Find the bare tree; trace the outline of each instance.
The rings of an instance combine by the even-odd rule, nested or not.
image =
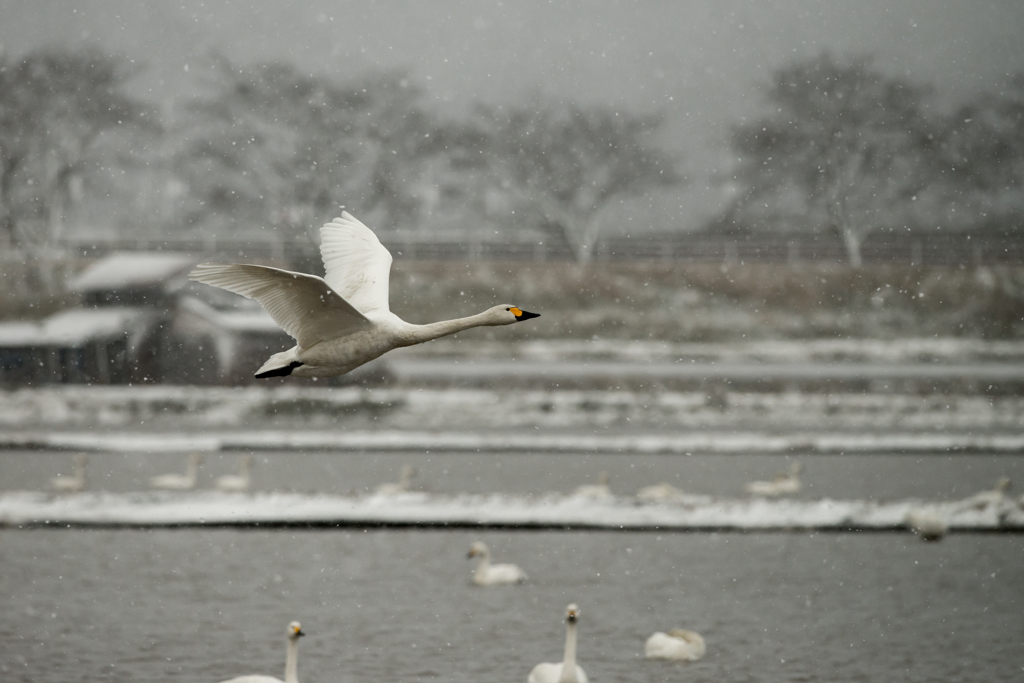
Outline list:
[[[149,107],[122,91],[135,69],[127,60],[106,55],[95,49],[67,50],[54,48],[36,51],[18,59],[0,56],[0,226],[13,246],[55,246],[62,237],[66,212],[72,188],[89,174],[89,161],[97,156],[103,140],[119,131],[131,129],[156,130],[157,124]],[[33,227],[40,224],[46,227],[41,232]]]
[[[589,262],[599,235],[601,211],[617,198],[640,195],[656,188],[678,184],[680,180],[674,156],[652,144],[649,139],[662,123],[661,116],[635,114],[601,106],[561,105],[538,98],[529,104],[507,107],[481,108],[479,120],[486,132],[485,152],[501,186],[514,194],[521,214],[535,213],[541,222],[559,234],[570,246],[579,262]]]
[[[862,59],[840,64],[828,54],[778,70],[768,94],[771,114],[734,128],[732,147],[741,156],[735,177],[742,189],[733,212],[763,213],[781,194],[796,194],[802,201],[801,208],[836,230],[844,241],[850,265],[860,266],[862,243],[871,232],[887,224],[888,214],[905,212],[906,206],[922,189],[935,180],[934,163],[935,136],[922,104],[927,91],[902,79],[885,76]]]
[[[430,139],[431,118],[417,104],[419,92],[402,72],[374,74],[355,82],[340,84],[325,77],[306,75],[288,64],[272,63],[243,68],[217,57],[209,94],[188,103],[192,118],[180,133],[186,138],[175,164],[192,189],[192,223],[228,216],[234,221],[286,226],[297,230],[310,229],[340,205],[358,206],[363,213],[378,210],[386,220],[397,221],[409,202],[403,164],[421,154]]]

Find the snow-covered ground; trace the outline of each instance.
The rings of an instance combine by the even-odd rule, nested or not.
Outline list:
[[[63,496],[34,492],[10,492],[0,495],[0,525],[189,525],[322,524],[637,529],[730,529],[753,530],[796,529],[906,529],[906,515],[912,511],[933,516],[953,530],[1024,530],[1024,512],[1014,500],[978,508],[964,502],[835,500],[716,499],[704,496],[683,496],[668,502],[642,503],[633,498],[592,499],[579,496],[553,494],[537,497],[498,495],[437,496],[419,492],[399,495],[333,496],[288,493],[234,494],[206,491],[190,493],[85,493]]]
[[[164,386],[94,387],[66,386],[0,391],[0,432],[50,431],[54,428],[103,430],[118,429],[147,431],[266,428],[365,430],[483,430],[523,428],[556,429],[620,428],[627,432],[640,428],[651,430],[707,430],[884,431],[969,432],[973,434],[1020,433],[1024,420],[1024,396],[993,396],[966,394],[739,392],[718,387],[703,391],[637,390],[570,390],[427,388],[325,388],[297,386],[221,388]]]

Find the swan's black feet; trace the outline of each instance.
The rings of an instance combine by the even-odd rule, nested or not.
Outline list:
[[[255,374],[255,378],[259,378],[282,377],[291,375],[294,369],[303,365],[303,363],[297,361],[293,361],[287,366],[276,368]]]

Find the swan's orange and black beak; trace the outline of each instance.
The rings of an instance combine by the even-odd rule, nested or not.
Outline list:
[[[522,310],[516,307],[510,309],[515,316],[517,322],[540,317],[540,314],[533,313]]]

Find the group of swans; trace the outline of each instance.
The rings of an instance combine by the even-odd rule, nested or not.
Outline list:
[[[943,538],[949,529],[949,522],[940,511],[923,507],[914,507],[905,514],[904,522],[909,529],[925,541],[937,541]],[[1014,502],[1005,494],[1011,485],[1011,480],[1003,475],[996,482],[992,489],[981,491],[959,502],[957,507],[962,510],[979,510],[994,509],[998,514],[1003,514],[1008,506],[1013,506]],[[1024,509],[1024,496],[1016,504]]]
[[[198,468],[204,459],[202,454],[193,453],[188,456],[185,473],[169,473],[151,477],[149,481],[151,488],[163,490],[192,490],[197,486]],[[239,473],[219,476],[215,481],[215,487],[219,490],[226,492],[243,492],[248,491],[251,484],[251,468],[253,461],[253,456],[246,454],[239,458]]]
[[[169,473],[150,477],[149,482],[151,488],[162,490],[191,490],[196,487],[199,467],[203,460],[202,454],[192,452],[187,459],[185,473]],[[50,489],[59,493],[75,493],[85,490],[87,457],[83,454],[75,455],[73,475],[59,475],[50,479]],[[241,492],[248,491],[251,484],[250,472],[254,457],[248,454],[240,457],[238,474],[224,475],[215,480],[216,489],[227,492]]]
[[[476,327],[508,325],[539,317],[512,304],[500,304],[473,316],[421,325],[403,321],[389,309],[389,280],[392,256],[369,228],[346,211],[320,229],[324,278],[260,265],[207,263],[198,265],[189,275],[190,279],[235,293],[259,302],[275,322],[297,342],[293,348],[272,355],[254,374],[258,378],[291,376],[302,377],[330,377],[342,375],[394,349],[415,345]]]

